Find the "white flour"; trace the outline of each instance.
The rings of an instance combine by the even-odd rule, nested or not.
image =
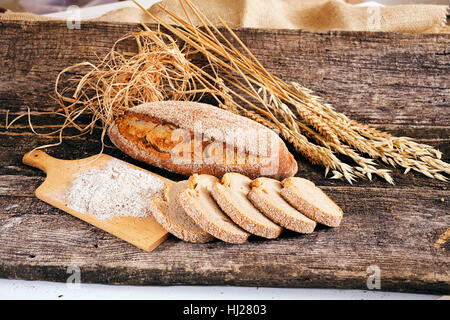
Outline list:
[[[118,216],[144,217],[150,215],[149,207],[149,203],[152,197],[159,195],[161,196],[164,188],[164,183],[162,179],[137,169],[132,168],[125,163],[116,159],[111,159],[104,169],[92,169],[88,171],[79,173],[76,175],[71,187],[66,195],[68,207],[81,213],[90,213],[103,220]]]

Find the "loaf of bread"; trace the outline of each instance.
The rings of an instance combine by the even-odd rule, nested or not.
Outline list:
[[[196,173],[201,174],[209,174],[219,177],[228,172],[236,172],[241,173],[253,179],[262,176],[283,179],[294,175],[297,171],[297,163],[286,147],[284,143],[275,132],[252,120],[207,104],[182,101],[163,101],[143,104],[129,109],[112,123],[107,131],[112,142],[120,149],[135,159],[178,173],[189,175]]]
[[[202,243],[211,241],[215,238],[202,229],[188,216],[178,200],[179,194],[188,187],[188,180],[175,183],[166,184],[163,197],[154,197],[150,203],[150,209],[153,216],[162,227],[172,234],[180,239],[190,242],[195,242]]]
[[[306,179],[295,177],[284,179],[281,183],[283,187],[280,192],[281,196],[294,207],[309,218],[319,223],[332,227],[338,227],[343,216],[343,210],[334,202],[319,188],[312,182]]]
[[[245,176],[238,173],[228,173],[223,176],[220,182],[217,182],[212,186],[211,193],[216,202],[227,215],[238,225],[245,230],[253,234],[270,239],[277,238],[282,231],[281,227],[270,220],[251,203],[247,197],[250,190],[250,184],[252,180]]]
[[[239,244],[245,242],[249,236],[249,234],[236,225],[219,207],[212,197],[210,192],[212,187],[218,180],[216,177],[204,174],[200,175],[195,174],[189,178],[189,185],[179,196],[178,200],[188,215],[204,230],[215,237],[226,242]]]
[[[316,226],[316,222],[308,218],[293,207],[281,197],[280,193],[282,188],[281,183],[277,180],[266,178],[259,178],[251,182],[251,189],[248,193],[248,197],[255,207],[265,214],[269,218],[283,227],[290,230],[301,233],[312,233]]]

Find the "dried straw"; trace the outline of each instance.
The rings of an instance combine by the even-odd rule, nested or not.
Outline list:
[[[56,98],[66,119],[63,126],[72,125],[83,133],[92,131],[95,124],[100,121],[103,129],[102,142],[108,125],[119,115],[129,108],[145,102],[164,100],[194,100],[205,94],[212,96],[222,108],[252,119],[276,131],[312,163],[324,165],[326,176],[330,170],[334,179],[344,178],[351,183],[359,177],[371,179],[375,174],[393,184],[389,170],[377,168],[376,158],[389,165],[403,167],[406,173],[413,169],[431,178],[448,181],[444,174],[450,174],[450,165],[441,160],[441,153],[430,146],[418,143],[407,137],[393,137],[389,134],[359,123],[336,111],[309,90],[294,82],[286,82],[268,72],[239,38],[223,20],[219,20],[238,48],[188,0],[178,0],[185,13],[185,19],[161,6],[176,25],[170,24],[153,15],[133,0],[145,12],[168,31],[152,30],[144,25],[144,30],[118,40],[108,55],[97,65],[87,62],[66,68],[58,75],[55,86]],[[72,79],[72,85],[60,91],[58,85],[63,75],[81,67],[90,67],[83,77]],[[133,37],[138,47],[137,53],[123,53],[117,48],[119,43]],[[208,62],[207,69],[192,62],[192,54],[202,54]],[[82,127],[76,123],[81,114],[92,114],[92,122]],[[340,159],[339,155],[346,156],[354,162],[353,166]],[[167,32],[184,42],[182,48]],[[191,16],[201,23],[200,27],[194,26]]]
[[[147,102],[167,99],[176,100],[189,100],[196,94],[205,92],[208,90],[196,90],[197,82],[193,80],[193,71],[186,57],[192,53],[186,48],[180,48],[171,36],[161,32],[148,30],[123,37],[116,42],[111,50],[99,64],[95,65],[89,62],[85,62],[71,66],[63,70],[58,74],[55,84],[55,94],[57,102],[65,113],[69,123],[82,132],[91,131],[97,121],[101,122],[103,128],[102,141],[107,127],[116,117],[131,107]],[[67,86],[61,92],[58,87],[63,75],[76,70],[82,67],[89,67],[90,71],[81,77],[69,79],[74,86]],[[136,41],[137,53],[123,53],[118,48],[120,44],[131,38]],[[82,114],[92,114],[92,121],[84,127],[78,126],[76,119]]]
[[[172,25],[160,19],[141,7],[151,18],[204,55],[215,72],[213,78],[206,75],[202,75],[208,81],[227,85],[228,101],[220,106],[253,119],[277,131],[312,163],[325,165],[326,173],[331,169],[333,173],[332,178],[344,178],[351,183],[358,177],[371,179],[374,174],[381,177],[390,183],[394,182],[388,170],[377,168],[374,159],[379,159],[389,165],[405,167],[405,173],[414,170],[432,178],[448,181],[442,173],[449,174],[450,165],[440,160],[441,153],[430,146],[418,143],[407,137],[393,137],[386,133],[349,119],[343,114],[335,111],[330,105],[324,103],[309,90],[294,82],[288,83],[268,72],[228,25],[220,18],[218,19],[240,48],[236,48],[189,0],[178,1],[186,14],[184,19],[173,12],[161,6],[176,25]],[[353,167],[338,159],[336,153],[349,157],[357,164]],[[201,24],[202,30],[191,23],[190,15],[194,15]]]

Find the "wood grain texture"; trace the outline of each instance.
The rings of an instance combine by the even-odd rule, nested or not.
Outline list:
[[[404,176],[400,169],[392,169],[396,185],[392,186],[377,178],[373,182],[359,181],[350,187],[346,182],[324,179],[322,167],[309,165],[298,153],[299,175],[310,179],[325,190],[344,209],[344,220],[339,228],[318,227],[312,235],[300,235],[286,231],[276,241],[253,237],[245,245],[231,245],[219,241],[207,244],[189,244],[171,237],[151,253],[146,253],[35,198],[34,191],[44,179],[43,173],[20,163],[23,155],[32,148],[50,142],[44,138],[31,134],[24,118],[8,130],[0,129],[0,271],[0,277],[9,278],[67,281],[67,266],[80,266],[82,282],[133,284],[187,284],[354,288],[367,290],[368,266],[375,265],[381,269],[381,290],[415,292],[448,293],[450,289],[450,246],[448,242],[437,248],[433,245],[450,226],[448,183],[439,182],[414,173]],[[439,148],[443,152],[445,161],[450,161],[450,78],[450,34],[432,34],[420,35],[385,33],[335,32],[320,34],[289,30],[252,30],[237,30],[238,34],[268,69],[284,79],[299,81],[349,116],[397,135],[406,135]],[[68,30],[64,23],[9,22],[0,24],[0,123],[4,123],[6,109],[11,111],[10,118],[30,106],[35,110],[49,110],[54,106],[50,96],[57,73],[66,66],[103,55],[118,37],[137,29],[138,25],[98,23],[83,23],[81,30]],[[61,146],[45,150],[55,157],[67,159],[83,158],[99,151],[99,129],[91,136],[66,139]],[[105,149],[106,153],[175,180],[185,178],[137,162],[110,146]],[[37,130],[50,131],[60,121],[54,117],[36,116],[34,120]]]

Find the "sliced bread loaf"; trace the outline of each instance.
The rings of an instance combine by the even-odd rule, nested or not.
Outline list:
[[[215,176],[204,174],[199,175],[195,174],[190,177],[188,186],[179,196],[179,202],[186,212],[201,228],[215,237],[226,242],[235,243],[243,243],[248,239],[249,234],[237,226],[218,206],[212,197],[210,193],[211,188],[218,180]]]
[[[284,180],[281,183],[283,187],[280,193],[282,197],[294,207],[309,218],[317,222],[328,226],[335,227],[339,225],[343,216],[342,209],[336,204],[320,189],[311,181],[297,177],[292,177]]]
[[[150,208],[153,215],[159,224],[169,232],[180,239],[191,242],[197,242],[202,243],[212,241],[214,237],[200,228],[185,211],[178,201],[178,196],[188,185],[188,180],[170,184],[166,184],[163,197],[154,197],[150,204]]]
[[[251,189],[248,194],[248,198],[253,204],[257,208],[273,221],[287,229],[301,233],[312,233],[316,225],[316,222],[308,218],[293,207],[281,197],[280,193],[282,188],[281,184],[278,180],[267,178],[258,178],[250,183]]]
[[[214,183],[211,190],[211,193],[214,199],[221,208],[234,222],[247,231],[256,235],[267,238],[275,238],[279,236],[282,230],[282,228],[269,219],[263,214],[251,203],[247,197],[247,195],[250,190],[251,179],[239,173],[226,173],[219,184],[219,182]]]

